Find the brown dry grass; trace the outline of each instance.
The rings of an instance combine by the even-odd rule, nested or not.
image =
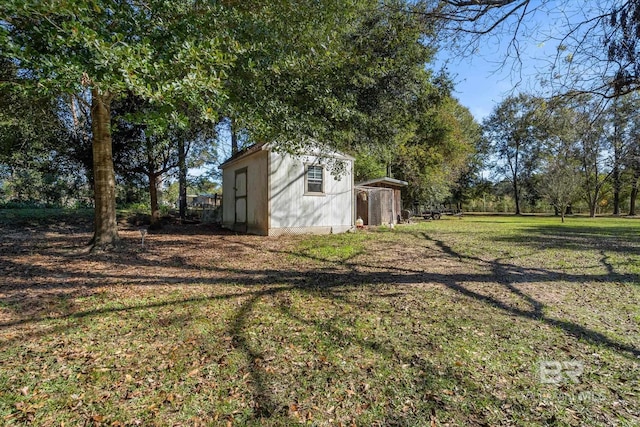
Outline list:
[[[83,244],[91,238],[84,224],[21,228],[4,227],[0,232],[0,342],[3,360],[0,369],[0,415],[6,424],[69,425],[295,425],[633,425],[640,422],[638,359],[640,355],[640,300],[638,223],[576,221],[562,228],[547,219],[463,218],[349,235],[269,238],[231,234],[208,226],[169,227],[148,236],[142,249],[138,228],[123,228],[119,252],[91,254]],[[584,369],[577,384],[564,377],[558,385],[541,383],[540,361],[579,361]]]

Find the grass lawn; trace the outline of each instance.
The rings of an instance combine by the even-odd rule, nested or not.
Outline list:
[[[91,238],[86,221],[14,227],[9,219],[0,222],[0,425],[90,425],[243,426],[337,425],[348,426],[540,426],[634,426],[640,424],[640,220],[568,218],[563,225],[557,218],[467,216],[352,234],[271,238],[235,235],[204,226],[170,227],[146,237],[143,249],[137,228],[123,228],[123,247],[119,253],[88,254],[83,245]]]

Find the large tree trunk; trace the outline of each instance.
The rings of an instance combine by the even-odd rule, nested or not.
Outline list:
[[[516,216],[521,214],[520,208],[519,191],[519,187],[517,183],[517,181],[514,177],[513,181],[513,185],[515,204],[515,212]]]
[[[230,120],[231,146],[232,150],[232,155],[236,154],[239,150],[238,144],[237,131],[235,123],[235,121],[232,117]]]
[[[186,154],[184,141],[181,137],[178,143],[179,167],[179,195],[178,199],[179,211],[179,216],[182,223],[186,220],[187,196],[187,177]]]
[[[615,164],[612,172],[613,184],[613,215],[620,215],[620,198],[621,182],[620,169],[618,163],[619,162],[616,158],[616,164]]]
[[[622,185],[621,180],[621,173],[620,169],[621,157],[621,152],[620,121],[620,116],[618,113],[618,102],[619,98],[616,97],[614,103],[614,108],[613,123],[614,127],[613,144],[613,150],[614,162],[612,170],[613,188],[613,215],[620,215],[620,194]]]
[[[93,135],[92,142],[95,210],[94,235],[91,242],[95,248],[105,248],[116,244],[119,240],[116,217],[115,177],[112,152],[112,144],[110,122],[110,105],[111,97],[110,93],[100,94],[97,89],[92,89],[92,103],[91,108],[92,130]]]
[[[598,199],[598,191],[596,188],[593,195],[589,195],[589,209],[590,217],[595,219],[596,215]]]
[[[636,184],[632,189],[630,197],[630,205],[629,216],[634,216],[636,215],[636,211],[635,207],[638,193],[638,189]]]
[[[156,230],[161,228],[160,213],[158,201],[158,175],[153,173],[148,174],[149,185],[151,214],[150,225],[150,230]]]
[[[635,216],[636,214],[636,203],[638,192],[638,180],[640,177],[634,174],[634,178],[630,197],[630,206],[629,215],[631,216]]]

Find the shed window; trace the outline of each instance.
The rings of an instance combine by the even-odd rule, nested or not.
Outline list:
[[[307,170],[306,179],[306,189],[308,193],[323,193],[323,166],[308,166]]]

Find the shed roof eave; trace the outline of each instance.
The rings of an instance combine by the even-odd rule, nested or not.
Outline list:
[[[220,169],[225,169],[240,160],[251,156],[258,152],[272,149],[272,145],[268,143],[257,143],[235,154],[217,167]],[[321,157],[330,157],[344,161],[355,161],[355,157],[348,155],[348,154],[335,151],[324,153],[313,149],[299,154],[303,156],[307,155]]]
[[[254,154],[261,151],[266,150],[269,148],[266,143],[262,143],[258,144],[255,144],[245,149],[240,151],[232,156],[227,160],[218,166],[219,169],[224,169],[242,159],[249,157]]]
[[[388,177],[383,177],[385,178],[380,178],[357,183],[356,186],[370,186],[376,184],[383,184],[391,187],[395,187],[399,188],[407,186],[408,182]]]

